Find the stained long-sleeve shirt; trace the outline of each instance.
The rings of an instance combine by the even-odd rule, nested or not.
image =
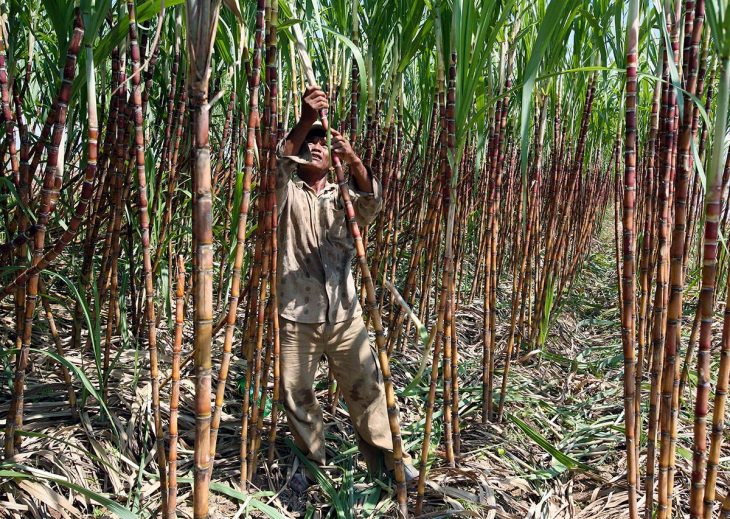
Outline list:
[[[277,150],[278,162],[276,185],[277,205],[279,214],[278,229],[278,286],[279,314],[286,319],[301,323],[336,323],[346,321],[361,315],[362,311],[359,304],[352,271],[352,261],[356,253],[353,239],[349,231],[337,184],[328,182],[318,194],[294,173],[303,161],[300,157],[283,155],[283,140]],[[369,172],[372,183],[373,193],[359,192],[351,176],[348,187],[358,225],[362,227],[372,222],[382,206],[382,189],[379,180]]]

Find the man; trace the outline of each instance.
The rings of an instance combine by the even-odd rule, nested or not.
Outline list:
[[[322,412],[312,388],[320,359],[325,353],[343,395],[363,454],[372,473],[377,475],[380,457],[389,470],[393,469],[392,440],[388,420],[382,376],[362,318],[351,267],[355,252],[337,185],[327,181],[330,160],[325,131],[317,121],[320,110],[329,108],[326,96],[318,87],[310,87],[304,92],[301,119],[279,144],[276,189],[279,214],[278,233],[279,253],[277,270],[279,274],[278,286],[280,335],[281,397],[295,443],[316,464],[325,465],[325,448]],[[347,140],[336,131],[331,130],[331,149],[350,170],[349,189],[358,225],[363,226],[372,222],[382,206],[381,186],[364,165]],[[309,485],[305,471],[292,477],[292,487],[301,492]],[[408,455],[404,454],[407,479],[412,480],[417,474]]]

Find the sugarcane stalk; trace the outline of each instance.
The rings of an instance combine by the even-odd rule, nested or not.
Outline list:
[[[245,251],[246,233],[251,194],[251,182],[254,164],[255,146],[255,132],[259,123],[258,100],[264,31],[264,14],[265,0],[258,0],[257,9],[257,21],[249,97],[249,112],[247,130],[247,136],[242,195],[239,207],[239,216],[237,226],[236,243],[231,285],[226,316],[223,355],[216,388],[215,405],[212,417],[210,437],[210,448],[211,458],[215,457],[217,438],[229,365],[230,361],[236,321],[237,310],[240,298],[240,290],[243,262]]]
[[[268,13],[267,38],[267,65],[268,129],[264,144],[268,151],[266,172],[261,184],[266,187],[263,238],[265,240],[263,261],[262,280],[259,293],[259,311],[257,320],[255,360],[253,388],[253,405],[251,415],[250,447],[248,453],[248,480],[252,479],[255,466],[255,460],[265,404],[265,389],[268,379],[268,361],[261,372],[263,332],[267,314],[265,292],[268,284],[271,305],[276,298],[276,265],[273,251],[277,245],[275,234],[278,216],[276,210],[276,170],[277,164],[276,155],[278,120],[278,80],[276,63],[277,47],[278,2],[267,2]],[[278,319],[271,322],[271,329],[276,322],[278,339]],[[278,307],[271,312],[278,313]]]
[[[690,515],[694,517],[708,516],[703,509],[707,489],[702,478],[706,469],[716,471],[718,452],[712,453],[711,465],[707,465],[706,456],[707,445],[706,424],[711,374],[710,365],[714,296],[716,280],[720,209],[725,197],[722,191],[723,148],[730,92],[730,52],[726,51],[720,61],[720,77],[717,100],[711,165],[708,171],[703,250],[702,286],[699,303],[702,308],[699,345],[697,356],[697,382],[694,429],[691,506]],[[727,349],[723,341],[723,355],[716,393],[720,399],[725,398],[721,388],[727,387]],[[724,401],[716,398],[716,406],[713,415],[713,443],[717,443],[720,439],[714,431],[722,424],[723,414],[715,419],[715,414],[722,411],[717,409],[718,404],[724,409]]]
[[[34,247],[31,267],[37,265],[42,259],[44,252],[46,229],[60,186],[58,179],[61,175],[60,171],[63,167],[63,163],[60,159],[60,148],[64,134],[68,104],[70,99],[73,79],[75,75],[76,61],[81,45],[84,32],[83,20],[77,6],[74,11],[74,28],[67,52],[63,76],[57,99],[58,110],[53,125],[52,139],[49,148],[44,177],[40,206],[38,212],[37,230],[34,235]],[[23,312],[24,321],[22,329],[23,333],[16,342],[20,347],[17,357],[10,406],[6,423],[5,436],[5,453],[7,459],[16,453],[16,442],[20,442],[21,437],[16,435],[16,431],[22,427],[24,402],[25,372],[28,366],[34,314],[38,295],[39,281],[39,272],[29,276],[26,286],[26,294]]]
[[[203,2],[199,0],[186,0],[188,61],[189,65],[188,88],[192,121],[192,144],[190,158],[192,167],[193,187],[193,230],[194,268],[192,284],[194,312],[194,340],[196,381],[195,386],[195,405],[196,427],[194,454],[193,514],[195,519],[207,519],[209,515],[209,484],[212,465],[210,454],[211,384],[212,359],[211,352],[213,321],[213,247],[210,139],[210,107],[208,103],[209,80],[214,38],[218,25],[220,1]]]
[[[623,236],[622,245],[623,251],[622,288],[620,292],[622,305],[621,310],[622,337],[624,365],[624,406],[629,516],[633,519],[638,519],[637,496],[638,461],[636,443],[636,426],[635,401],[636,397],[635,360],[635,241],[636,173],[637,121],[636,117],[639,20],[639,0],[630,0],[629,5],[627,40],[627,66],[624,157],[623,208],[622,218]]]
[[[164,445],[164,431],[160,412],[158,354],[157,347],[156,313],[154,299],[155,292],[152,265],[148,207],[148,200],[146,176],[144,122],[142,107],[140,51],[137,41],[137,32],[136,15],[134,2],[128,1],[127,6],[129,17],[129,29],[130,55],[132,68],[131,85],[131,99],[133,110],[135,158],[139,190],[138,205],[143,251],[143,267],[145,282],[145,318],[147,322],[147,332],[152,398],[152,409],[155,431],[158,468],[160,480],[162,517],[166,518],[168,514],[167,501],[167,486],[166,461]]]
[[[179,436],[178,429],[179,400],[180,394],[180,374],[181,368],[180,359],[182,347],[185,309],[184,308],[185,282],[185,263],[184,258],[181,254],[177,259],[175,318],[174,339],[172,350],[172,370],[171,375],[172,383],[170,391],[169,441],[167,463],[168,487],[168,516],[172,518],[176,517],[177,501],[177,464],[178,440]]]

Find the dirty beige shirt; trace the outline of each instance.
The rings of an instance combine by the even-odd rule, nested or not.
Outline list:
[[[278,147],[278,166],[276,184],[279,215],[278,230],[278,284],[279,314],[285,319],[301,323],[338,323],[359,316],[362,312],[359,304],[352,271],[352,261],[356,253],[353,239],[350,234],[337,184],[328,182],[322,191],[318,194],[296,175],[298,164],[303,160],[299,157],[283,155],[283,140]],[[381,184],[371,173],[373,193],[357,191],[354,180],[350,178],[349,189],[358,225],[362,227],[372,222],[382,206]]]

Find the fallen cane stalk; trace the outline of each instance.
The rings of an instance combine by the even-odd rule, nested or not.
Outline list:
[[[394,301],[400,305],[417,328],[418,334],[424,346],[424,350],[419,364],[419,368],[413,378],[413,380],[406,389],[406,391],[413,385],[420,380],[424,372],[428,362],[428,356],[436,335],[434,328],[430,334],[425,326],[403,298],[395,286],[389,281],[385,281],[384,285],[390,292],[394,299]]]

